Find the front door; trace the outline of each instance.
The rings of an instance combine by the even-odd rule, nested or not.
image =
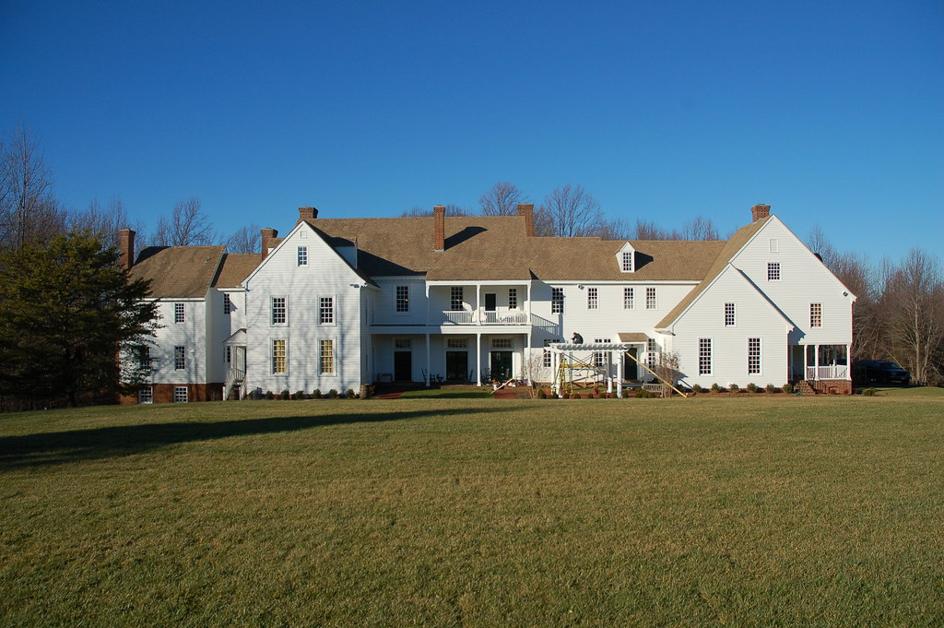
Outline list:
[[[408,382],[412,381],[412,352],[408,351],[394,351],[394,380],[398,382]]]
[[[629,381],[637,381],[639,377],[638,374],[638,364],[636,360],[638,357],[638,348],[629,348],[624,356],[624,380]]]
[[[469,377],[468,362],[468,351],[446,351],[446,380],[452,382],[467,382]]]
[[[512,374],[512,351],[492,351],[490,354],[490,375],[492,380],[505,381],[511,378]]]
[[[487,293],[484,295],[485,299],[485,312],[492,312],[496,311],[496,293]]]

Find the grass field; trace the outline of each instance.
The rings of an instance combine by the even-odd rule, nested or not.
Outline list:
[[[785,394],[744,399],[528,401],[481,399],[404,399],[389,401],[272,401],[96,408],[0,416],[0,621],[3,625],[224,623],[431,624],[942,624],[944,618],[944,394],[920,390],[870,398],[788,398]]]

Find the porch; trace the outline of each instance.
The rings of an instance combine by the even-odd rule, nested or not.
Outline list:
[[[791,347],[790,355],[793,363],[791,369],[791,377],[794,381],[805,380],[811,381],[830,380],[851,380],[851,370],[849,364],[850,344],[811,344],[809,345],[795,345]]]

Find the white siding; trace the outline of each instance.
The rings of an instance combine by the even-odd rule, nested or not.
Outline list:
[[[150,353],[152,360],[153,371],[151,381],[156,384],[191,383],[201,384],[208,382],[206,357],[207,337],[206,303],[204,299],[163,299],[158,301],[159,325]],[[175,346],[186,346],[186,368],[182,370],[175,370],[174,351]],[[174,303],[184,303],[184,323],[174,323]]]

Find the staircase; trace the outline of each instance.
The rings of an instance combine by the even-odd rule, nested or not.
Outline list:
[[[797,390],[801,395],[806,396],[814,396],[818,393],[808,380],[800,380],[797,386]]]

